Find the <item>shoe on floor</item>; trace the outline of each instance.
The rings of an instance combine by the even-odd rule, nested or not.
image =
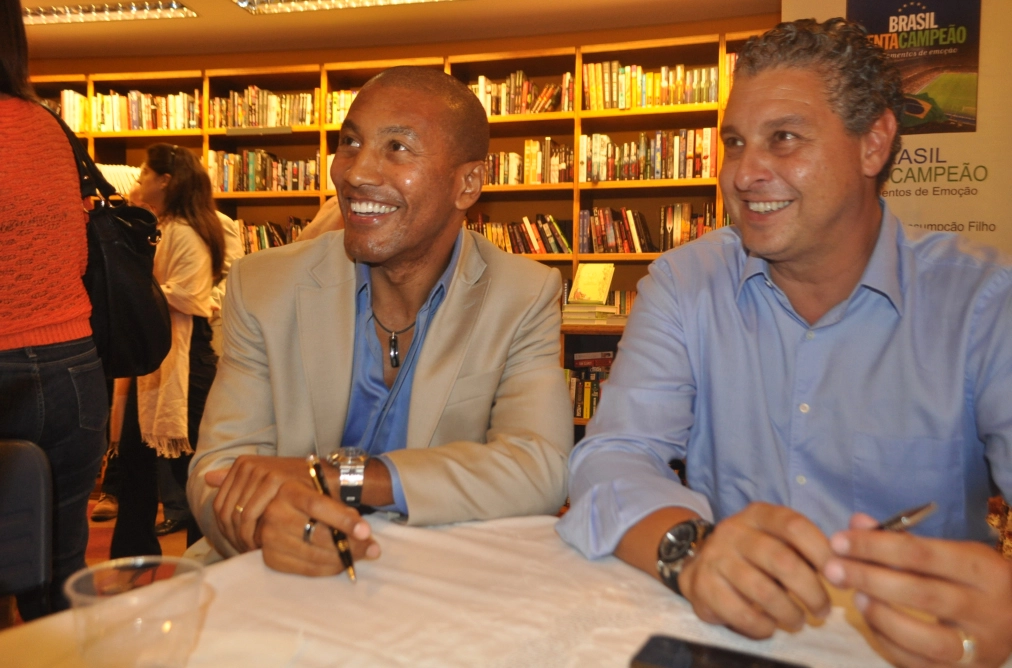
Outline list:
[[[93,509],[90,517],[92,521],[99,522],[111,520],[116,518],[118,514],[118,501],[116,497],[110,494],[102,493]]]
[[[155,525],[155,532],[157,536],[164,536],[187,528],[188,520],[168,519]]]

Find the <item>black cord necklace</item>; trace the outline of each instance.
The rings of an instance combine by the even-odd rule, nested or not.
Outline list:
[[[391,368],[397,368],[400,366],[398,342],[397,336],[410,330],[415,326],[415,322],[400,330],[396,331],[387,328],[378,318],[374,312],[373,317],[377,325],[384,331],[390,335],[389,342],[389,353]]]

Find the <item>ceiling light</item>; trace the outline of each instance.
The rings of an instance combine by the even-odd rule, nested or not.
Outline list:
[[[253,14],[276,14],[326,10],[413,4],[455,1],[453,0],[233,0],[237,5]]]
[[[196,12],[173,0],[160,0],[155,2],[79,5],[23,8],[24,25],[36,25],[120,21],[160,19],[191,18],[197,17]]]

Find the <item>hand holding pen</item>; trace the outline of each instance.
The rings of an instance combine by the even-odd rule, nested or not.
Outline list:
[[[353,583],[357,581],[350,545],[347,537],[340,529],[332,528],[331,532],[333,541],[341,560],[350,579]],[[313,453],[306,457],[310,476],[318,492],[329,497],[331,496],[320,461]],[[312,538],[312,533],[315,529],[316,519],[310,518],[306,525],[304,532],[304,540],[309,543]]]

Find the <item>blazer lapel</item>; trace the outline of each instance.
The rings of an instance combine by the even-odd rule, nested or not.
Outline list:
[[[355,332],[355,276],[354,265],[344,253],[343,232],[338,234],[327,256],[309,272],[318,285],[300,285],[297,290],[297,310],[299,345],[313,415],[315,434],[315,448],[318,456],[326,456],[339,447],[343,433],[350,396]]]
[[[451,390],[458,376],[488,289],[489,279],[485,274],[486,264],[480,255],[470,233],[465,230],[462,242],[461,254],[446,297],[427,331],[413,381],[407,437],[407,448],[428,447],[442,414]]]

